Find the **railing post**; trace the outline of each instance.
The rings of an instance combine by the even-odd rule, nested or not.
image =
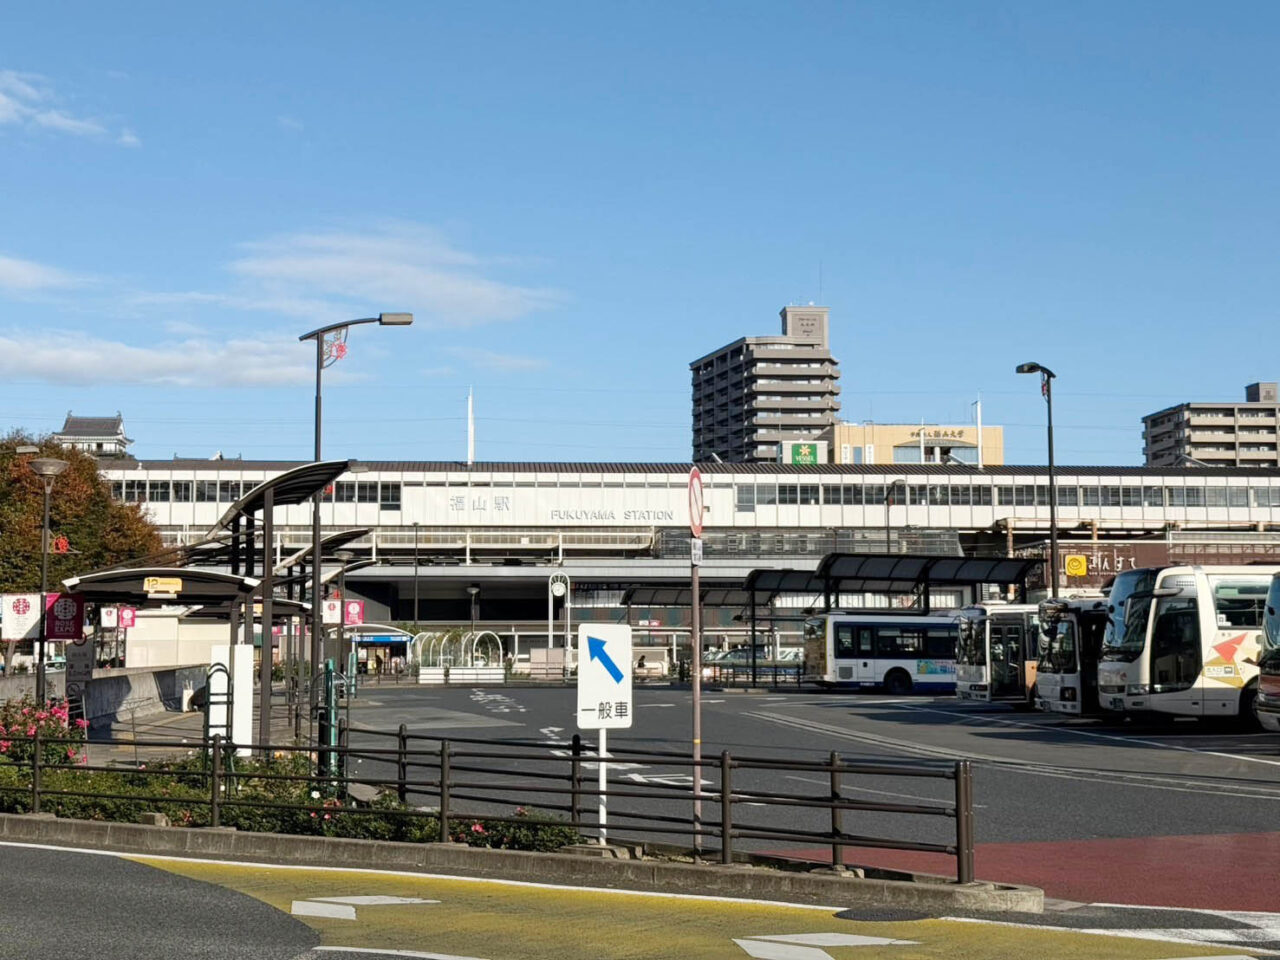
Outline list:
[[[348,729],[346,717],[340,717],[338,725],[338,743],[337,747],[338,757],[338,770],[340,781],[341,795],[345,801],[349,794],[348,765]]]
[[[407,752],[408,744],[407,727],[403,723],[398,727],[397,738],[397,795],[399,802],[403,804],[407,801]]]
[[[842,827],[843,811],[838,805],[842,798],[841,791],[841,775],[839,771],[840,758],[838,752],[832,751],[829,757],[829,762],[831,767],[830,778],[830,790],[832,803],[830,821],[833,840],[831,850],[833,868],[839,869],[843,867],[843,845],[837,841],[843,831]]]
[[[449,793],[450,765],[450,749],[448,740],[441,740],[440,745],[439,770],[439,814],[440,842],[448,842],[450,838],[449,833]]]
[[[222,734],[214,734],[212,738],[211,755],[211,770],[210,827],[220,827],[221,764],[222,760]]]
[[[721,840],[721,861],[723,865],[730,865],[733,861],[732,836],[733,831],[732,818],[732,802],[731,759],[728,750],[722,752],[720,760]]]
[[[32,813],[41,813],[41,798],[40,794],[41,780],[41,759],[42,747],[39,727],[37,725],[32,741],[33,752],[32,757]]]
[[[959,760],[955,766],[955,795],[957,878],[959,883],[971,883],[974,879],[973,789],[971,763],[967,760]]]
[[[574,733],[572,740],[571,778],[571,824],[576,829],[580,829],[581,823],[580,805],[582,740],[580,734]]]

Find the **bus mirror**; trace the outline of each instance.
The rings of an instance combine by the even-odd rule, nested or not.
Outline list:
[[[1157,598],[1163,598],[1176,597],[1182,595],[1182,589],[1178,587],[1160,587],[1152,590],[1150,595]]]

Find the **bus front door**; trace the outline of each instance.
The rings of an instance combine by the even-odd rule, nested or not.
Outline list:
[[[1023,635],[1020,625],[991,623],[990,629],[991,700],[1015,699],[1022,696],[1022,655]]]

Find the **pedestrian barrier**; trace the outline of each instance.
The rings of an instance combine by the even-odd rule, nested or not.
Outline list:
[[[169,749],[176,755],[202,750],[204,767],[169,770],[160,765],[128,769],[129,777],[160,786],[150,792],[113,793],[93,789],[93,778],[54,789],[44,783],[49,769],[121,773],[120,765],[50,763],[46,755],[60,756],[86,746],[77,739],[9,736],[6,740],[11,766],[26,772],[28,783],[0,787],[0,795],[18,793],[36,814],[60,797],[172,804],[172,782],[203,783],[199,797],[187,793],[182,802],[207,808],[209,826],[219,827],[229,809],[285,810],[329,817],[342,814],[437,819],[439,842],[456,841],[459,824],[529,822],[518,808],[559,816],[584,838],[604,838],[603,826],[591,816],[602,798],[596,777],[583,776],[603,760],[609,764],[607,838],[691,841],[695,857],[731,864],[742,854],[811,846],[828,848],[833,864],[844,864],[846,848],[925,852],[953,856],[957,883],[974,881],[973,774],[968,760],[940,765],[847,762],[836,751],[817,761],[734,755],[729,751],[697,761],[682,752],[623,747],[598,758],[594,745],[577,735],[563,742],[442,738],[409,733],[403,724],[395,732],[342,725],[336,746],[320,750],[308,745],[235,744],[216,734],[204,740],[94,741],[94,745],[121,743],[148,750]],[[239,770],[235,751],[248,749],[263,759],[305,755],[310,762],[308,773],[288,772],[283,763]],[[875,797],[907,797],[905,782],[947,781],[947,798],[918,798],[916,802],[856,798],[860,792]],[[884,835],[885,818],[907,818],[913,833],[929,821],[948,825],[931,839]],[[242,787],[248,782],[295,787],[306,802],[287,802],[276,792],[248,799]],[[370,788],[397,799],[396,809],[362,805],[353,798],[372,794]],[[692,781],[702,779],[701,814],[693,804]],[[331,756],[337,753],[337,775],[322,775]],[[848,819],[862,818],[856,830]]]

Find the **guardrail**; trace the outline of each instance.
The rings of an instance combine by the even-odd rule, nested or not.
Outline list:
[[[37,813],[57,798],[92,798],[170,805],[176,800],[163,782],[199,783],[202,795],[184,794],[179,802],[207,809],[209,826],[219,827],[228,808],[286,810],[319,815],[359,814],[366,817],[437,818],[439,842],[450,842],[459,822],[529,823],[526,818],[501,812],[510,805],[562,816],[583,837],[689,838],[697,857],[717,857],[723,865],[733,863],[741,841],[829,847],[832,864],[843,864],[846,847],[936,853],[954,857],[956,881],[966,884],[974,879],[973,776],[968,760],[944,766],[848,763],[835,752],[815,761],[732,755],[730,751],[697,760],[681,752],[627,748],[611,749],[604,758],[614,773],[605,790],[583,773],[600,762],[594,746],[577,735],[564,742],[439,738],[410,733],[403,724],[395,732],[340,725],[337,745],[322,747],[229,742],[219,735],[200,741],[166,739],[110,741],[145,749],[204,750],[203,770],[95,764],[51,764],[42,758],[47,747],[83,749],[83,740],[8,736],[6,750],[25,755],[11,765],[29,772],[29,783],[0,787],[0,792],[27,794],[30,810]],[[887,815],[951,823],[945,840],[921,840],[846,829],[846,815]],[[52,789],[43,781],[49,770],[122,773],[160,787],[145,793],[112,793],[75,786]],[[866,778],[950,782],[950,797],[901,802],[855,799],[864,790],[874,796],[901,796],[902,792],[858,787]],[[338,769],[338,774],[291,773],[263,765],[238,771],[233,753],[248,748],[263,758],[305,753],[316,771]],[[307,803],[276,799],[244,799],[242,785],[248,783],[296,785]],[[391,810],[358,805],[351,799],[355,783],[394,795],[401,805]],[[694,810],[693,777],[703,782],[701,815]],[[607,825],[589,815],[608,796]],[[783,782],[815,785],[820,789],[781,787]],[[414,806],[423,797],[436,801],[434,807]],[[652,772],[657,767],[688,773]]]
[[[748,662],[735,662],[730,664],[714,661],[702,667],[703,684],[724,687],[735,687],[768,686],[774,688],[793,688],[798,689],[802,686],[803,664],[798,661],[767,661],[762,659],[754,667]]]

